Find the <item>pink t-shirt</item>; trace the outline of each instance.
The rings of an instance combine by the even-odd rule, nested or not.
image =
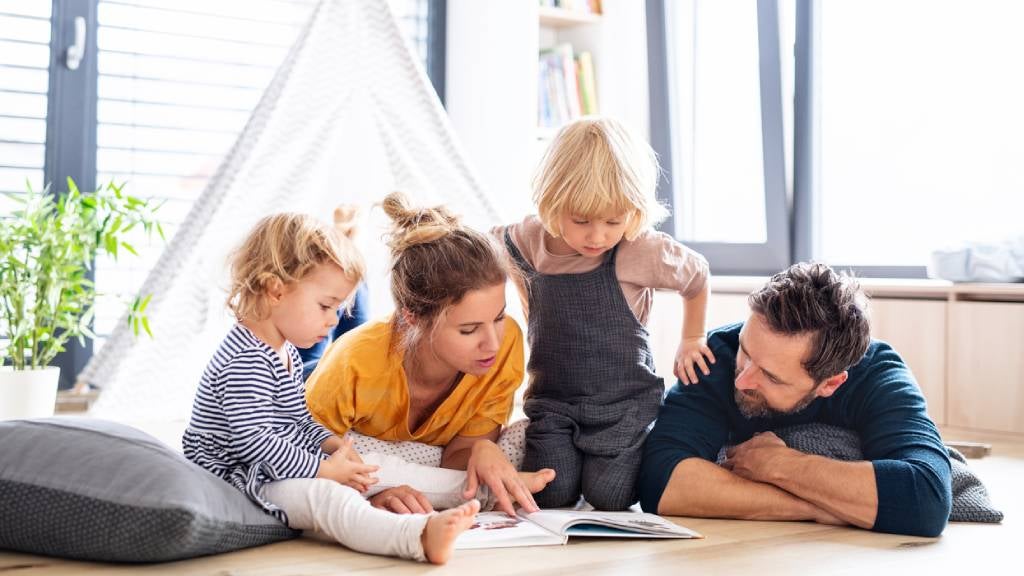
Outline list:
[[[656,289],[678,291],[684,298],[691,298],[699,294],[705,287],[709,274],[707,261],[702,255],[686,247],[665,233],[647,229],[632,241],[623,239],[620,243],[616,259],[616,274],[627,302],[639,321],[646,326]],[[559,255],[549,252],[545,242],[546,232],[537,216],[531,215],[519,223],[494,228],[491,232],[504,246],[504,231],[508,230],[515,246],[534,269],[543,274],[569,274],[590,272],[600,266],[607,254],[591,257],[580,254]]]

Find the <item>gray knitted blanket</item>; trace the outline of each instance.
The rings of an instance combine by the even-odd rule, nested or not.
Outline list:
[[[811,423],[778,429],[772,431],[790,447],[801,452],[822,456],[838,460],[851,461],[863,459],[859,437],[853,430],[817,423]],[[952,494],[952,506],[949,521],[997,523],[1002,521],[1004,516],[1002,512],[994,508],[989,499],[988,493],[979,478],[968,468],[965,457],[956,449],[946,446],[951,464]],[[725,460],[725,447],[718,455],[718,464]]]

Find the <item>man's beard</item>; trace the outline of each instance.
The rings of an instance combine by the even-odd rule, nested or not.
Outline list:
[[[734,389],[734,399],[740,412],[746,419],[759,418],[774,418],[792,414],[802,411],[817,397],[816,392],[819,386],[816,386],[790,409],[781,411],[771,408],[762,394],[757,391]]]

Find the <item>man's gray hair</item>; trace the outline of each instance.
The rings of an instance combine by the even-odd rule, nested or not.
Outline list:
[[[807,357],[802,360],[803,367],[816,383],[842,372],[858,362],[864,356],[870,341],[870,325],[867,310],[867,299],[858,283],[852,276],[839,274],[825,264],[803,262],[792,265],[786,270],[776,274],[761,288],[747,297],[750,309],[763,317],[772,331],[784,335],[812,334],[811,349]]]

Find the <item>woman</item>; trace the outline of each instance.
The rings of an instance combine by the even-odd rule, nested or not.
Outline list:
[[[442,447],[441,467],[468,471],[462,498],[474,498],[480,485],[486,486],[500,509],[514,515],[513,499],[530,512],[538,510],[532,496],[554,478],[554,471],[545,468],[534,475],[520,475],[496,443],[512,411],[514,393],[522,381],[524,370],[522,333],[515,321],[505,316],[505,288],[509,270],[497,247],[484,235],[463,226],[444,208],[416,209],[398,192],[387,196],[382,206],[394,225],[387,241],[392,253],[391,288],[397,309],[389,321],[368,323],[348,333],[330,347],[307,382],[307,403],[314,417],[338,435],[353,431],[388,442],[411,441]],[[373,505],[397,512],[429,512],[430,506],[422,494],[407,486],[382,491],[371,498]]]

